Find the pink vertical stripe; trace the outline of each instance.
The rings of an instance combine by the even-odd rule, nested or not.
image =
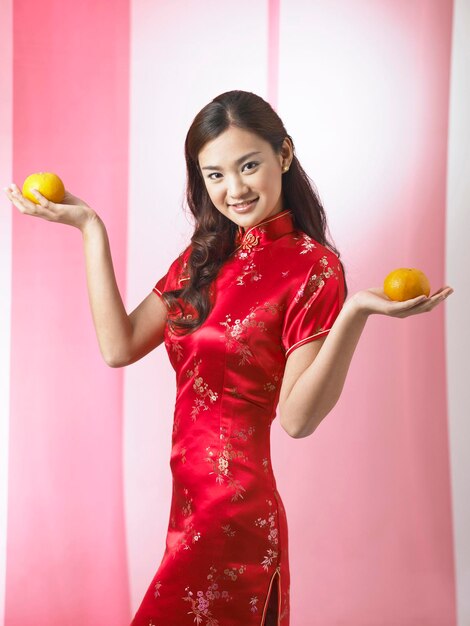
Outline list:
[[[123,508],[122,427],[122,370],[109,369],[100,354],[88,303],[81,236],[77,229],[21,214],[15,209],[13,224],[11,407],[7,560],[5,625],[125,625],[130,619]],[[54,171],[63,178],[66,188],[92,205],[107,223],[118,282],[124,295],[126,258],[128,121],[129,5],[123,0],[110,4],[102,0],[89,4],[16,0],[14,7],[14,178],[19,187],[31,171]]]
[[[470,154],[468,148],[470,144],[470,86],[468,82],[468,60],[470,56],[470,3],[466,0],[455,0],[453,16],[451,82],[450,91],[446,228],[446,280],[455,290],[446,307],[446,350],[448,383],[449,428],[455,561],[457,614],[459,626],[470,624],[470,507],[469,491],[470,457],[468,451],[470,436],[470,388],[468,382],[468,356],[470,352],[470,334],[468,330],[468,314],[470,299],[468,272],[469,256],[468,236],[470,232],[470,186],[465,173],[470,169]]]
[[[9,368],[10,364],[11,298],[11,240],[12,218],[7,196],[3,196],[0,206],[0,367],[0,624],[4,624],[6,563],[6,544],[8,469],[9,453],[8,449],[9,433],[10,395]],[[0,187],[6,186],[12,177],[12,101],[13,67],[12,59],[13,49],[12,14],[12,0],[0,1],[0,183]]]
[[[278,87],[279,65],[279,32],[280,10],[280,0],[268,0],[268,73],[267,100],[275,110],[277,110],[278,100]]]

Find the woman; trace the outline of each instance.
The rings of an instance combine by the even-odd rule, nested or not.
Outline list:
[[[196,223],[191,240],[150,293],[130,315],[126,313],[115,280],[104,222],[86,203],[68,193],[63,204],[53,204],[39,194],[39,207],[23,198],[16,187],[6,193],[22,212],[79,227],[83,234],[90,302],[102,356],[113,368],[131,364],[164,342],[177,376],[177,393],[173,427],[171,461],[173,493],[165,554],[133,620],[132,626],[183,626],[195,623],[205,626],[289,625],[289,573],[287,520],[282,500],[277,490],[270,459],[270,428],[278,405],[281,426],[295,439],[310,435],[338,401],[359,338],[369,315],[376,313],[401,318],[431,310],[453,291],[449,288],[404,302],[391,302],[379,288],[358,291],[346,303],[347,288],[338,251],[325,239],[326,219],[323,208],[295,154],[293,142],[276,112],[261,98],[250,92],[230,91],[215,98],[196,115],[186,137],[187,201]]]

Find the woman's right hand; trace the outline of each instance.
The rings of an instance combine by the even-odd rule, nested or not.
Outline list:
[[[36,204],[23,196],[19,188],[14,183],[4,190],[11,202],[23,213],[51,221],[70,225],[75,227],[82,231],[88,222],[97,217],[96,213],[86,202],[66,191],[63,199],[61,203],[55,203],[47,199],[38,192],[34,190],[40,204]]]

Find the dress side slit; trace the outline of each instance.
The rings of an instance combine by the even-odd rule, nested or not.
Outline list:
[[[279,622],[281,605],[281,592],[280,569],[281,568],[277,567],[271,579],[269,588],[264,608],[261,622],[261,626],[279,626]],[[275,582],[276,576],[277,578],[277,582]]]

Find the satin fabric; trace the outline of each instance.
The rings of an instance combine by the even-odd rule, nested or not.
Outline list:
[[[282,499],[277,489],[270,456],[270,428],[274,419],[287,358],[299,346],[325,336],[331,328],[344,303],[344,280],[338,257],[329,249],[294,227],[293,214],[287,209],[246,230],[238,228],[236,249],[222,267],[211,287],[213,307],[204,324],[192,334],[178,337],[166,325],[164,340],[170,361],[175,371],[177,391],[174,414],[170,463],[173,480],[172,502],[164,556],[132,622],[132,626],[261,626],[266,615],[269,593],[273,585],[278,585],[278,625],[290,626],[290,582],[287,517]],[[153,291],[160,298],[165,290],[178,289],[188,280],[187,264],[191,243],[172,263],[164,276],[157,281]],[[182,314],[192,315],[187,305]]]

